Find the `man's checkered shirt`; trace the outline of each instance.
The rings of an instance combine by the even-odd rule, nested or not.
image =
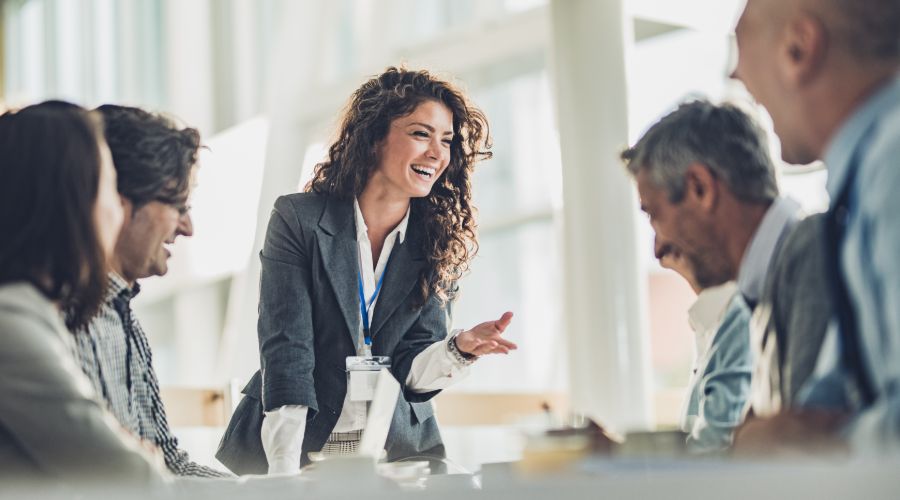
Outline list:
[[[228,474],[192,462],[185,451],[179,449],[177,440],[170,430],[152,363],[152,353],[146,336],[130,307],[130,302],[139,290],[137,283],[132,290],[121,277],[111,273],[106,296],[100,310],[87,327],[82,329],[75,334],[79,360],[83,370],[91,381],[97,393],[107,404],[108,408],[123,426],[137,437],[155,443],[163,453],[167,467],[176,475],[202,477],[229,477]]]

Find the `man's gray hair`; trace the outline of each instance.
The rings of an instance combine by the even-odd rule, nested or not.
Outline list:
[[[866,59],[900,61],[900,0],[815,0],[824,7],[827,13],[825,22],[837,43],[848,48],[852,54]]]
[[[698,100],[683,104],[651,127],[633,147],[623,151],[621,157],[630,173],[635,176],[642,170],[646,171],[655,185],[666,190],[672,203],[681,202],[685,193],[685,174],[689,166],[695,163],[705,165],[716,177],[721,179],[739,200],[750,203],[764,203],[773,201],[778,194],[774,165],[769,153],[765,133],[748,114],[732,104],[715,105],[705,100]]]

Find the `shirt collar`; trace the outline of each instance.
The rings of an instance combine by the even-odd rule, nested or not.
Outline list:
[[[108,272],[108,284],[105,302],[111,302],[118,297],[122,297],[129,300],[136,296],[140,290],[139,284],[135,283],[133,287],[129,287],[127,281],[115,272]]]
[[[689,321],[691,327],[698,336],[705,332],[715,329],[723,316],[727,306],[737,290],[736,282],[730,281],[721,285],[708,288],[701,291],[698,295],[696,300],[688,311]]]
[[[738,274],[737,285],[743,295],[749,303],[757,303],[761,297],[767,271],[771,260],[783,236],[794,224],[800,217],[800,205],[792,199],[787,197],[777,197],[767,211],[750,241],[742,259]]]
[[[884,110],[894,108],[900,100],[900,76],[897,76],[877,91],[855,110],[853,114],[844,122],[830,141],[823,158],[828,170],[828,177],[826,185],[828,193],[832,200],[836,200],[845,186],[849,182],[851,163],[854,154],[862,140]]]
[[[355,216],[357,241],[369,241],[367,231],[367,226],[364,219],[357,199],[354,199],[354,212]],[[404,217],[400,222],[388,235],[388,239],[397,232],[399,235],[399,241],[401,244],[404,242],[407,230],[411,207],[411,203]]]

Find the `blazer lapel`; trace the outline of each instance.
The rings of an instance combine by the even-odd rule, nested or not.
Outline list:
[[[413,221],[411,219],[404,242],[392,249],[392,257],[384,278],[384,282],[375,309],[372,321],[371,333],[374,338],[386,322],[397,310],[400,305],[413,289],[426,263],[421,251],[421,240],[418,236],[419,228],[413,226]]]
[[[346,323],[353,345],[356,345],[360,319],[358,291],[358,274],[359,270],[358,247],[355,237],[352,203],[328,197],[319,225],[323,232],[318,239],[325,271],[337,298],[340,309]]]

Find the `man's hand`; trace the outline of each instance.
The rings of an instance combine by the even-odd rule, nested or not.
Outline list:
[[[658,238],[655,241],[655,254],[662,267],[673,270],[683,277],[691,287],[695,293],[699,294],[701,290],[696,281],[693,267],[690,263],[687,258],[678,248],[671,244],[661,244]]]
[[[812,455],[848,453],[848,444],[841,438],[839,431],[848,418],[844,413],[822,410],[795,410],[788,412],[784,412],[768,418],[750,418],[736,429],[733,448],[734,455],[739,457],[756,458],[792,455]]]
[[[510,323],[513,316],[513,312],[505,312],[499,320],[484,322],[467,331],[460,333],[456,338],[456,346],[463,353],[476,356],[480,356],[488,354],[507,354],[512,350],[517,349],[517,345],[500,337]]]

